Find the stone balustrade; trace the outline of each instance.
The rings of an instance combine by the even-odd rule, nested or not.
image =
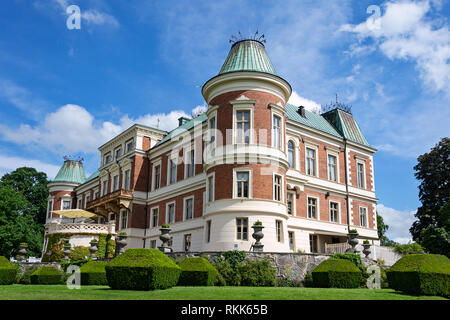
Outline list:
[[[99,224],[77,223],[60,223],[62,224],[55,223],[51,223],[46,225],[46,230],[48,234],[59,233],[82,234],[115,234],[115,224]]]

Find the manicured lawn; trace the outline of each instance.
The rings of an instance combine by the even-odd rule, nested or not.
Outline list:
[[[74,289],[70,290],[64,285],[2,285],[0,289],[0,300],[15,300],[97,300],[107,300],[111,299],[130,300],[422,300],[426,299],[435,300],[446,300],[445,298],[432,296],[414,296],[398,293],[390,289],[373,290],[365,289],[334,289],[312,288],[258,287],[175,287],[167,290],[145,291],[132,291],[112,290],[106,286],[85,286],[78,290]]]

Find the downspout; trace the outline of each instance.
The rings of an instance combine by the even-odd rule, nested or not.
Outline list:
[[[348,167],[347,148],[347,140],[348,139],[344,138],[344,147],[345,167],[345,177],[346,193],[346,197],[347,215],[347,219],[348,231],[350,231],[350,211],[349,200],[348,181]]]
[[[146,188],[146,195],[145,214],[145,218],[144,233],[143,244],[143,248],[145,248],[146,238],[146,232],[148,220],[148,202],[149,184],[150,166],[150,159],[148,153],[150,149],[146,151],[148,168],[147,167]]]

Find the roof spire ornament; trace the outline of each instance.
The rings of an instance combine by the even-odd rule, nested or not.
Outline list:
[[[266,43],[266,40],[264,34],[258,37],[259,32],[258,28],[253,36],[244,37],[240,31],[238,31],[239,38],[232,34],[230,40],[229,38],[229,43],[234,43],[245,40],[254,40],[262,43]]]

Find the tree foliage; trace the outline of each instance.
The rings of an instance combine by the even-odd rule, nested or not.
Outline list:
[[[27,250],[30,255],[37,256],[41,255],[43,239],[46,208],[48,196],[47,185],[48,181],[45,173],[36,171],[35,169],[23,167],[18,169],[11,173],[5,174],[0,180],[0,255],[8,257],[15,256],[20,243],[24,242],[28,244]]]

